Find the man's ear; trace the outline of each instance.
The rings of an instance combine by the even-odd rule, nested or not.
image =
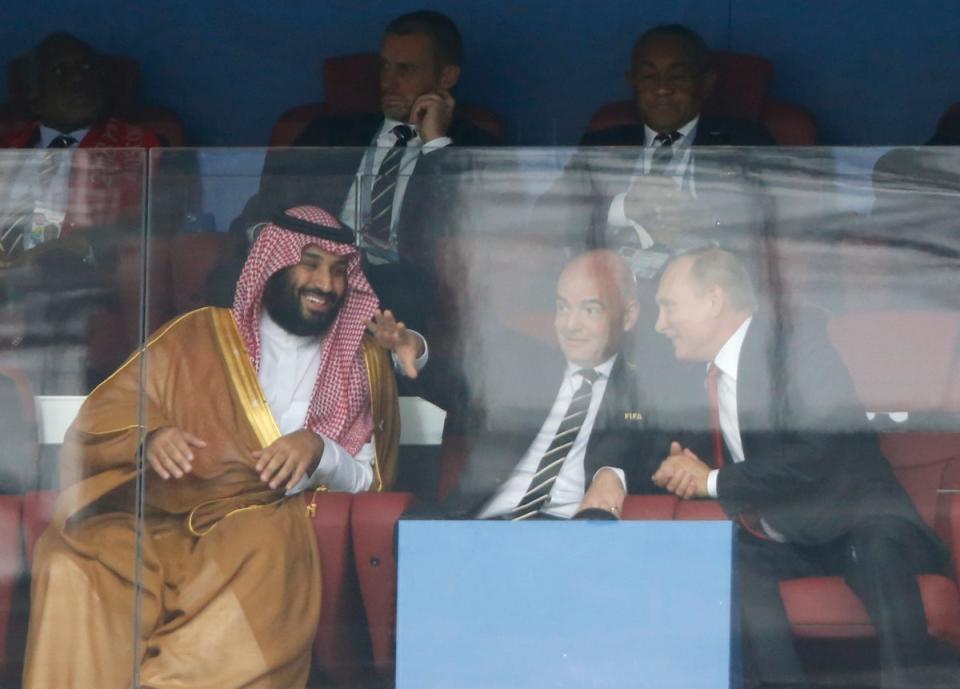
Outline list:
[[[634,328],[638,320],[640,312],[640,305],[639,301],[634,299],[629,302],[625,307],[623,319],[623,328],[624,332],[628,332]]]
[[[442,89],[450,91],[455,86],[459,79],[461,72],[460,66],[456,65],[447,65],[441,68],[439,82]]]
[[[718,285],[711,285],[705,289],[704,293],[708,301],[708,312],[710,316],[715,317],[719,315],[724,310],[726,302],[726,295],[723,289]]]

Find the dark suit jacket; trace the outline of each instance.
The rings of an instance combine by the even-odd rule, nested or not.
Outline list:
[[[697,146],[756,146],[775,145],[776,143],[765,127],[758,123],[735,118],[702,116],[698,123],[696,135],[692,145]],[[645,142],[645,132],[643,124],[630,124],[587,132],[580,142],[580,146],[643,146]]]
[[[555,231],[559,227],[564,229],[566,244],[575,247],[598,248],[617,244],[611,236],[616,230],[607,226],[607,215],[614,196],[627,190],[637,164],[638,148],[644,146],[644,128],[641,123],[588,132],[581,141],[581,146],[553,187],[538,200],[535,212],[536,222]],[[768,212],[762,188],[744,174],[747,166],[740,151],[731,150],[716,154],[706,161],[701,157],[695,165],[694,179],[697,190],[698,215],[708,219],[710,227],[693,227],[691,231],[709,231],[711,235],[732,230],[749,234],[762,227]],[[693,146],[761,146],[775,144],[774,140],[761,125],[744,120],[701,117]]]
[[[276,212],[296,205],[316,204],[338,215],[357,175],[365,152],[372,144],[383,122],[382,114],[321,117],[311,122],[295,140],[291,149],[274,151],[267,157],[258,193],[249,200],[242,214],[233,224],[234,231],[243,232],[253,224],[267,220]],[[470,157],[443,149],[420,157],[406,188],[397,228],[400,257],[432,271],[432,242],[450,232],[451,201],[457,194],[450,187],[457,182],[457,173],[470,166]],[[448,133],[455,147],[484,147],[501,143],[489,134],[466,121],[454,119]],[[319,148],[329,149],[321,152],[308,149]]]
[[[822,543],[841,537],[864,520],[883,515],[898,516],[916,524],[934,543],[939,540],[924,524],[879,449],[876,436],[870,428],[848,372],[824,332],[794,333],[787,337],[786,326],[763,314],[756,314],[747,332],[739,358],[737,389],[737,407],[745,461],[734,464],[726,452],[726,462],[717,477],[718,500],[729,515],[755,511],[791,542]],[[701,459],[713,457],[709,421],[704,418],[705,432],[688,442]],[[701,386],[697,392],[705,410],[706,397]]]
[[[530,356],[517,356],[523,351],[510,346],[512,364],[496,371],[490,371],[490,381],[473,397],[476,414],[475,436],[464,472],[457,487],[442,505],[442,512],[453,519],[473,516],[509,477],[537,435],[555,401],[565,364],[560,352],[541,347],[529,350]],[[587,488],[595,472],[605,466],[619,467],[625,470],[630,492],[657,492],[649,478],[667,453],[670,440],[654,431],[653,410],[639,370],[620,355],[614,365],[587,446],[584,467]]]

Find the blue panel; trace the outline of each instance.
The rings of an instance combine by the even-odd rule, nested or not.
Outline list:
[[[399,522],[397,689],[504,689],[537,687],[583,689],[625,686],[656,689],[725,689],[731,685],[731,524],[727,522],[534,522],[519,524],[499,522]]]

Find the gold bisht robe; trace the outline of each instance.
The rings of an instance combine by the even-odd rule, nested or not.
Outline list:
[[[252,453],[280,436],[229,310],[206,308],[186,314],[161,328],[144,348],[90,394],[66,436],[61,462],[61,493],[52,523],[35,550],[31,613],[24,678],[24,689],[128,689],[134,681],[149,689],[288,689],[305,686],[309,670],[310,650],[319,618],[320,572],[314,533],[301,495],[288,498],[259,481]],[[374,489],[388,488],[395,474],[399,432],[396,385],[387,353],[366,336],[363,345],[370,386],[377,452]],[[180,479],[163,480],[145,464],[142,536],[137,554],[135,495],[138,446],[147,433],[162,426],[176,426],[205,440],[206,448],[194,448],[193,472]]]

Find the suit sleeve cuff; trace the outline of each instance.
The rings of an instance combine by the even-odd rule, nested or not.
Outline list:
[[[415,360],[414,365],[418,372],[422,370],[426,365],[429,359],[429,346],[424,336],[417,331],[410,329],[409,332],[419,338],[423,345],[423,354]],[[399,359],[395,352],[391,352],[391,357],[394,371],[399,374],[403,374],[403,369]]]
[[[715,499],[718,497],[717,486],[717,478],[719,470],[718,469],[714,469],[709,472],[707,479],[707,492],[710,497]]]
[[[595,480],[597,476],[600,472],[605,470],[609,470],[615,473],[620,481],[622,487],[625,493],[627,492],[627,488],[626,484],[625,473],[623,469],[616,467],[601,467],[593,476],[592,480]]]
[[[451,145],[453,142],[449,136],[442,136],[444,137],[439,137],[428,142],[424,143],[421,150],[423,154],[427,154],[438,149]]]

